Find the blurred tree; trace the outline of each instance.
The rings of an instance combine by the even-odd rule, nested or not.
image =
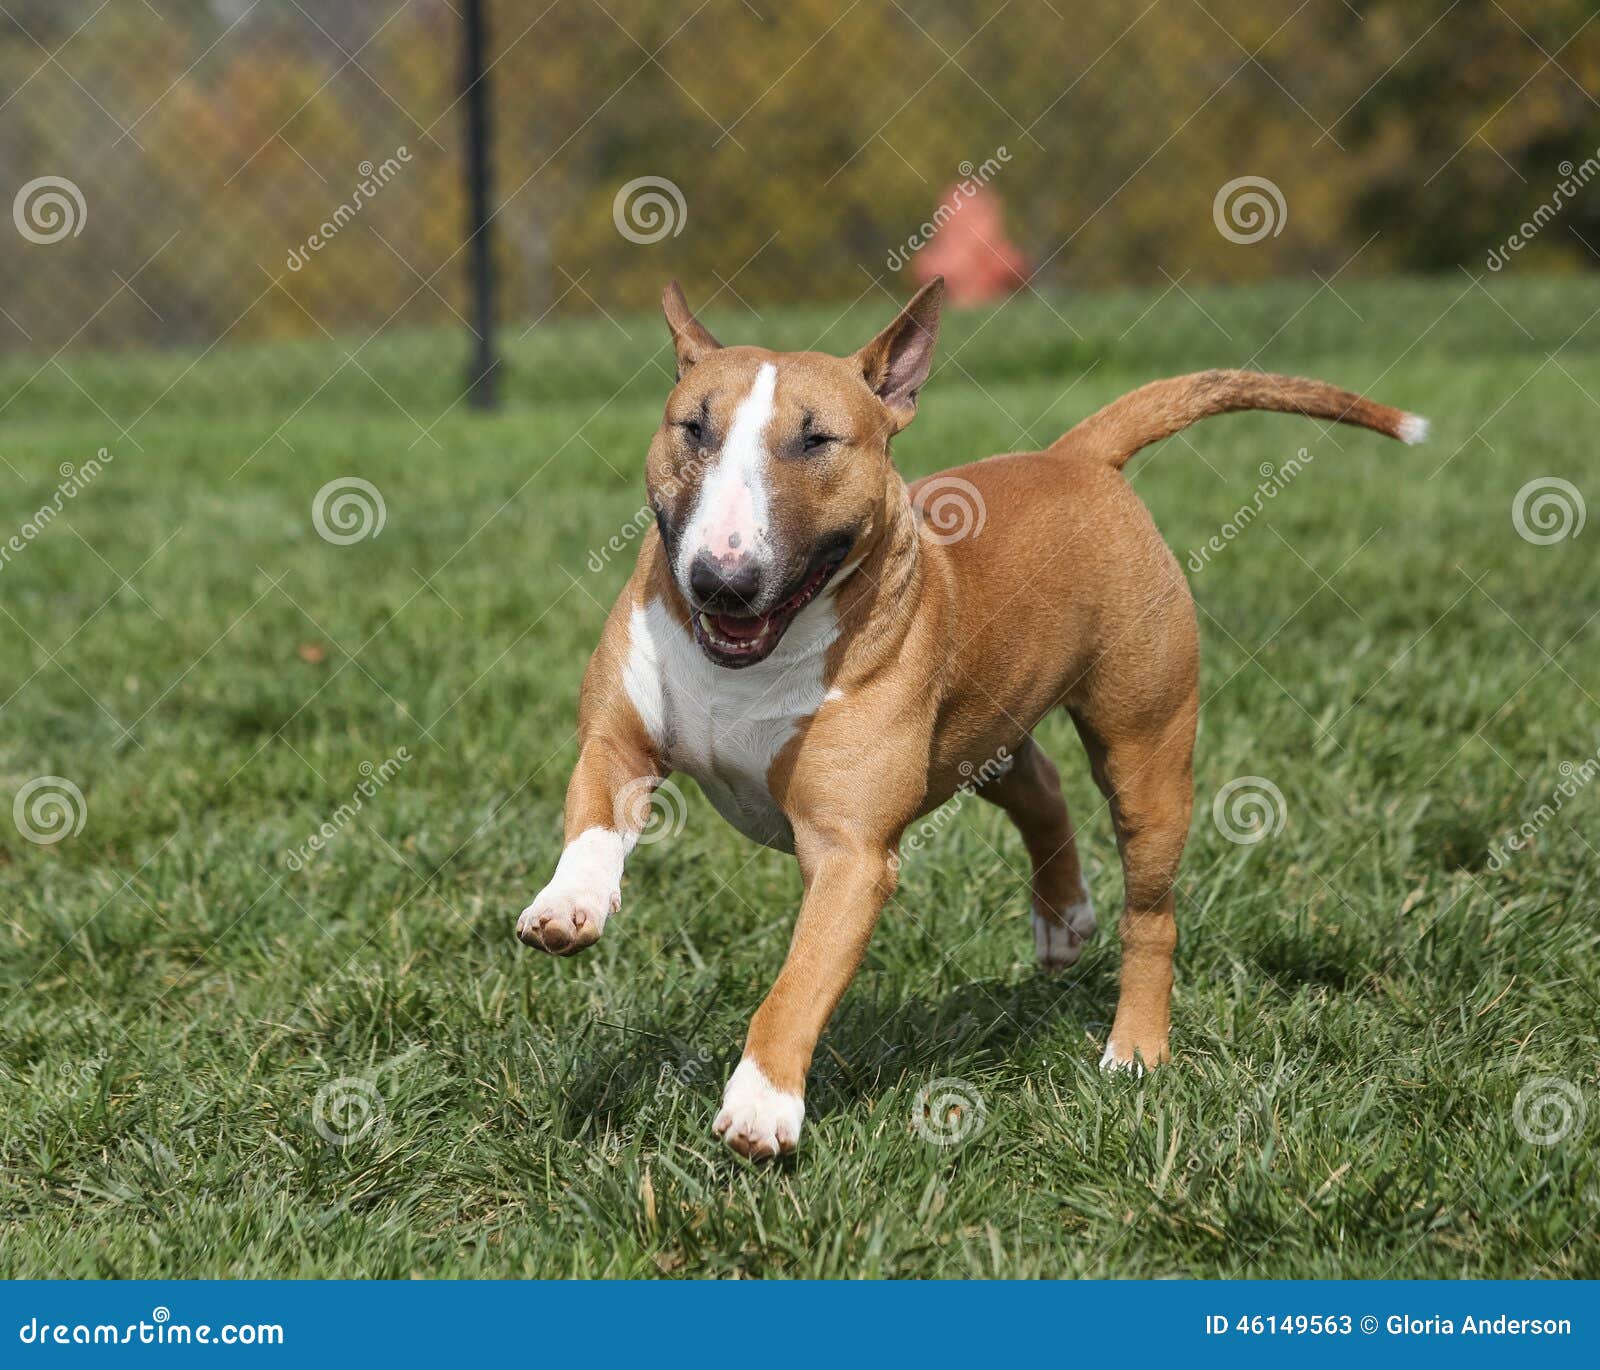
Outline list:
[[[1358,39],[1385,66],[1344,121],[1370,169],[1350,208],[1356,231],[1382,233],[1386,259],[1404,269],[1435,270],[1463,262],[1474,268],[1556,192],[1559,181],[1600,153],[1600,9],[1590,0],[1459,0],[1383,0],[1368,6]],[[1526,266],[1593,270],[1600,262],[1600,184],[1563,204],[1558,219],[1525,249]]]
[[[651,307],[664,278],[681,276],[696,299],[754,313],[768,303],[903,294],[912,281],[905,264],[945,188],[987,163],[1012,236],[1042,283],[1094,289],[1125,282],[1244,281],[1292,274],[1474,268],[1556,192],[1564,161],[1580,168],[1600,148],[1600,25],[1593,0],[1375,0],[1366,7],[1260,0],[1061,7],[1057,0],[924,0],[841,6],[833,0],[714,0],[695,9],[639,0],[564,0],[527,7],[502,0],[492,6],[497,262],[507,318]],[[0,14],[0,176],[9,196],[38,176],[64,176],[82,189],[88,213],[76,237],[0,254],[0,346],[365,333],[389,322],[454,323],[463,309],[460,17],[446,0],[329,0],[312,7],[281,0],[8,0]],[[1600,249],[1600,196],[1592,187],[1566,202],[1516,264],[1590,270]],[[1258,189],[1266,228],[1239,233],[1219,192],[1244,178]],[[383,166],[407,148],[403,169],[368,195],[364,168]]]

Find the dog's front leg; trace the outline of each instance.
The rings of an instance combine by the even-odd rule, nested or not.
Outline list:
[[[519,917],[516,933],[522,942],[552,954],[571,955],[597,942],[610,915],[620,909],[622,864],[648,820],[652,792],[666,773],[629,719],[591,720],[566,794],[564,848],[551,880]]]
[[[893,844],[832,832],[825,835],[796,830],[796,848],[804,882],[803,900],[787,957],[775,984],[751,1020],[743,1055],[727,1084],[714,1127],[731,1148],[749,1157],[775,1156],[795,1150],[804,1113],[804,1082],[818,1038],[856,971],[878,917],[896,884]]]

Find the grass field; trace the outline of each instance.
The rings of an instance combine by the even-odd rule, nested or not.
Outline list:
[[[1255,500],[1261,465],[1313,459],[1195,572],[1205,656],[1195,819],[1182,878],[1173,1066],[1139,1080],[1096,1071],[1115,992],[1116,938],[1103,936],[1064,982],[1034,972],[1019,843],[996,811],[969,801],[904,866],[899,892],[817,1058],[800,1156],[765,1169],[727,1155],[708,1127],[749,1015],[781,962],[800,886],[792,861],[737,837],[692,787],[684,832],[634,856],[619,917],[590,954],[557,962],[517,946],[512,922],[554,865],[582,665],[632,554],[595,555],[641,506],[641,457],[666,389],[664,332],[653,317],[539,328],[510,350],[506,410],[489,418],[449,408],[459,374],[456,338],[384,336],[350,361],[332,344],[100,359],[0,364],[1,542],[102,446],[113,458],[0,573],[0,1274],[44,1276],[1599,1276],[1600,787],[1580,783],[1600,741],[1597,529],[1542,544],[1518,535],[1512,506],[1527,481],[1555,475],[1600,501],[1600,284],[1460,279],[1016,301],[999,314],[953,317],[921,415],[896,448],[907,475],[1049,438],[1121,391],[1160,374],[1237,363],[1324,377],[1435,419],[1427,447],[1276,415],[1216,419],[1140,458],[1131,473],[1181,561]],[[884,299],[768,320],[712,309],[707,320],[726,339],[854,347],[890,315]],[[1109,821],[1063,718],[1038,733],[1063,768],[1098,906],[1121,898]],[[318,489],[352,474],[382,491],[382,535],[337,546],[312,526]],[[1282,829],[1250,844],[1230,841],[1213,818],[1213,796],[1246,775],[1280,791]],[[74,783],[61,841],[26,840],[12,801],[44,775]],[[960,1144],[938,1145],[913,1126],[919,1092],[938,1079],[969,1096]],[[22,821],[48,823],[48,790],[31,790]],[[1524,850],[1490,856],[1524,822],[1538,830]]]

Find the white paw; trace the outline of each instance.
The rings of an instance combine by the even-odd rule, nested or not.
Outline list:
[[[523,943],[552,954],[571,955],[598,941],[608,917],[620,908],[620,879],[623,850],[622,838],[606,829],[588,829],[566,847],[550,882],[518,917],[517,936]]]
[[[620,906],[620,893],[597,889],[560,888],[552,881],[520,915],[517,924],[517,937],[526,944],[555,955],[571,955],[586,948],[598,940],[607,917]]]
[[[714,1130],[735,1151],[750,1158],[769,1157],[793,1152],[798,1142],[804,1113],[804,1099],[772,1084],[752,1060],[745,1059],[739,1063],[726,1085],[721,1109],[714,1122]]]
[[[1109,1039],[1099,1064],[1101,1070],[1106,1073],[1121,1072],[1132,1072],[1137,1079],[1145,1073],[1142,1061],[1134,1056],[1125,1054]]]
[[[1079,960],[1085,943],[1097,931],[1097,922],[1088,889],[1084,883],[1080,901],[1062,910],[1058,921],[1043,916],[1036,903],[1032,917],[1037,961],[1042,967],[1051,971],[1069,968]]]

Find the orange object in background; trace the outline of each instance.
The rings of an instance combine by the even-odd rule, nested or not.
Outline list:
[[[997,194],[985,185],[968,194],[959,184],[946,191],[933,221],[941,225],[926,246],[912,258],[913,274],[922,284],[941,274],[945,278],[948,302],[953,306],[981,305],[1002,299],[1024,284],[1030,269],[1025,255],[1006,236],[1003,207]]]

